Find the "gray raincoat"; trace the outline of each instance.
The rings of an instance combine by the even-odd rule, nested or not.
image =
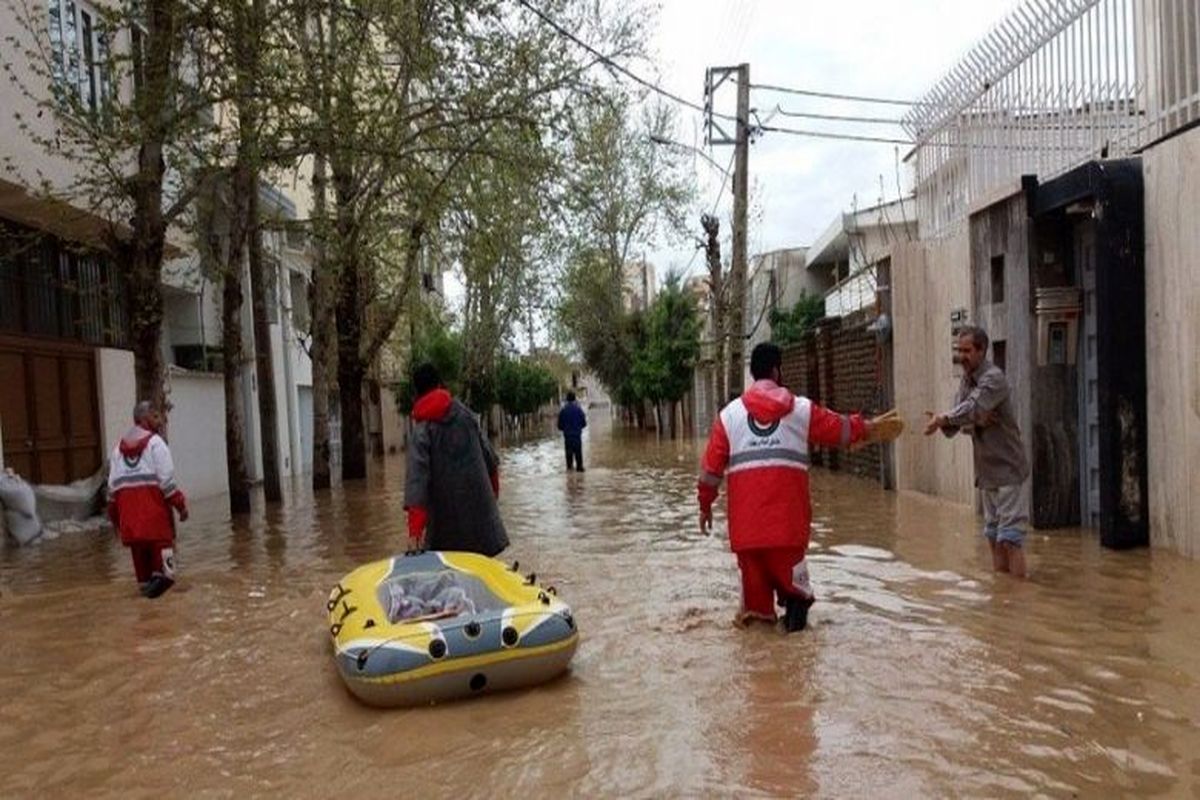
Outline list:
[[[509,543],[493,491],[493,480],[498,487],[498,458],[471,411],[440,388],[420,398],[414,407],[413,416],[417,423],[408,449],[405,494],[405,508],[424,507],[428,513],[425,543],[426,549],[469,551],[493,557],[503,551]]]

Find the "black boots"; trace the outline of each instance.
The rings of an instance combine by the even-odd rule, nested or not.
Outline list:
[[[152,599],[157,598],[169,590],[175,581],[159,573],[155,573],[147,584],[141,589],[141,593],[146,597]]]
[[[805,630],[807,624],[808,612],[813,603],[812,599],[796,596],[788,596],[785,601],[785,612],[782,620],[784,632],[789,633]]]

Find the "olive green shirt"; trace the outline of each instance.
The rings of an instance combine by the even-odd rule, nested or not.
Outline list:
[[[969,431],[972,437],[976,487],[990,489],[1021,484],[1030,474],[1029,464],[1015,416],[1008,383],[1004,372],[989,361],[984,361],[974,374],[964,374],[954,400],[955,406],[945,415],[947,425],[942,430],[949,438],[961,430]],[[988,424],[977,424],[985,412],[992,412],[993,418]]]

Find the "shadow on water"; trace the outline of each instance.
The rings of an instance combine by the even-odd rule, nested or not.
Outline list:
[[[369,481],[315,498],[301,483],[292,487],[286,504],[230,524],[221,499],[199,502],[179,541],[181,584],[156,603],[137,598],[126,552],[109,537],[76,537],[0,551],[0,622],[6,654],[0,673],[0,796],[154,794],[329,796],[336,792],[376,796],[394,786],[416,795],[479,796],[530,791],[542,796],[1079,796],[1195,794],[1200,776],[1200,615],[1200,565],[1157,552],[1107,553],[1084,531],[1030,537],[1031,580],[1023,584],[992,574],[971,513],[915,496],[890,494],[853,478],[815,471],[812,571],[819,598],[808,632],[787,638],[766,629],[738,632],[729,624],[738,601],[737,574],[723,534],[698,534],[694,481],[701,442],[665,440],[617,428],[593,411],[584,446],[586,473],[567,473],[560,439],[545,435],[504,445],[501,506],[514,544],[505,556],[537,570],[574,608],[584,639],[569,676],[539,689],[432,708],[379,712],[353,702],[334,672],[322,612],[329,586],[354,566],[404,548],[402,460],[381,462]]]

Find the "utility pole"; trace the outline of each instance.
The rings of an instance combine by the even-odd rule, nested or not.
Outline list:
[[[745,300],[747,261],[748,149],[750,136],[749,113],[750,72],[748,64],[744,63],[734,67],[709,68],[706,75],[705,104],[709,144],[733,144],[735,148],[733,187],[732,253],[729,280],[729,301],[727,309],[728,365],[728,392],[740,394],[744,390]],[[721,128],[721,123],[714,119],[713,102],[715,91],[734,74],[737,86],[736,130],[732,138]]]

